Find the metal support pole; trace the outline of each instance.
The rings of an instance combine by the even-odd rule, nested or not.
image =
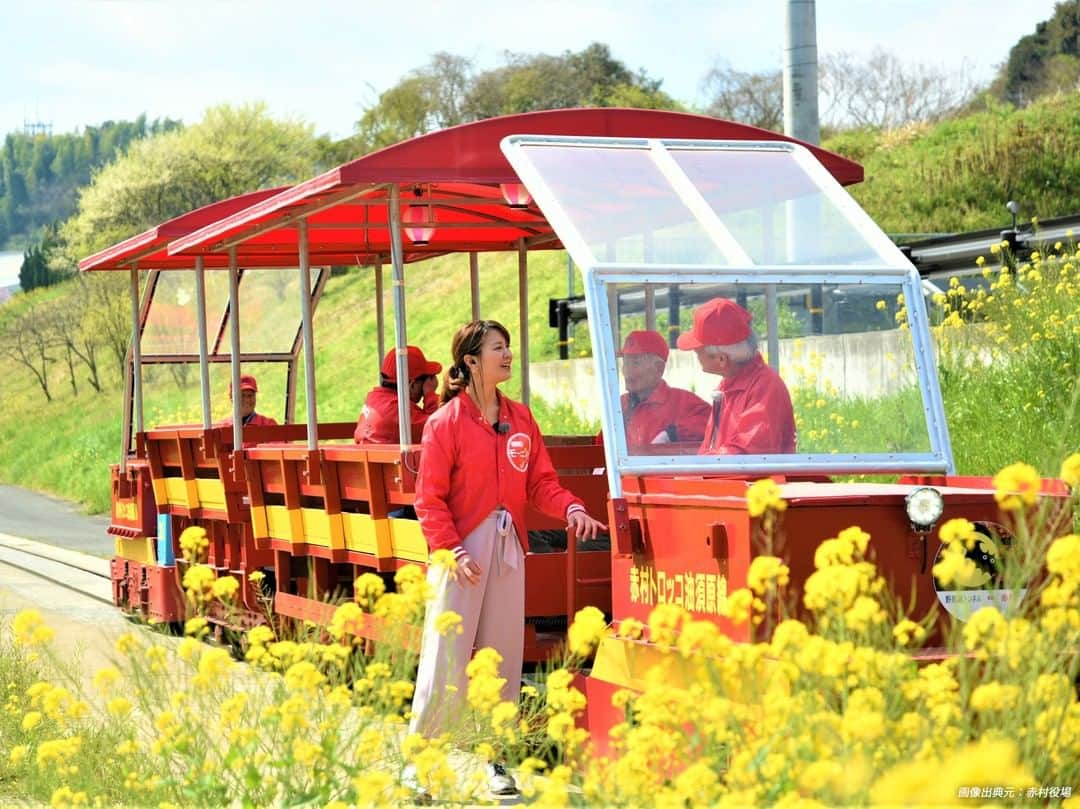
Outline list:
[[[377,334],[377,366],[381,366],[382,359],[385,355],[384,316],[384,296],[383,273],[383,264],[380,258],[375,265],[375,287]]]
[[[567,300],[562,300],[557,304],[556,316],[558,332],[558,342],[559,356],[560,360],[565,360],[569,358],[569,308]]]
[[[654,287],[650,284],[646,284],[644,291],[645,321],[645,329],[655,331],[656,329],[656,319]],[[654,256],[654,250],[653,235],[652,231],[646,231],[643,244],[644,260],[648,263],[652,263]]]
[[[521,400],[528,407],[530,400],[529,367],[528,303],[528,288],[527,269],[528,265],[527,250],[524,239],[519,239],[518,244],[519,329],[519,351],[521,359]]]
[[[236,247],[232,247],[228,251],[229,269],[229,314],[230,336],[230,360],[233,421],[233,452],[239,452],[242,447],[242,431],[240,379],[241,374],[240,353],[239,308],[239,272]]]
[[[472,320],[476,321],[480,320],[480,313],[478,255],[476,252],[469,252],[470,285]]]
[[[783,75],[783,93],[784,133],[800,140],[817,145],[820,140],[817,75],[818,65],[816,38],[816,17],[815,0],[788,0],[787,5]]]
[[[132,362],[133,416],[136,436],[144,431],[141,368],[141,338],[139,280],[137,267],[133,266],[130,272],[130,283],[132,326],[131,358]],[[126,461],[132,445],[128,443],[125,447],[121,459],[121,473],[126,473]],[[129,440],[127,435],[124,440]]]
[[[679,287],[673,285],[668,287],[668,340],[670,347],[674,348],[677,344],[677,339],[680,332],[680,316],[681,306],[680,302],[681,292]]]
[[[779,334],[777,290],[775,284],[768,284],[765,291],[766,299],[767,341],[769,365],[775,370],[779,371]]]
[[[301,309],[305,370],[306,405],[307,413],[307,444],[309,450],[316,450],[318,446],[317,439],[318,417],[317,419],[313,335],[312,325],[311,280],[309,261],[308,225],[307,219],[301,219],[298,223],[298,238],[301,287]]]
[[[197,256],[195,264],[196,301],[196,309],[199,346],[200,380],[202,407],[203,425],[204,429],[209,429],[211,424],[210,386],[209,375],[205,275],[203,256]]]
[[[407,357],[407,340],[405,318],[405,299],[402,236],[400,208],[400,187],[395,183],[389,188],[388,207],[388,219],[390,227],[390,237],[391,257],[393,268],[393,298],[399,426],[399,443],[404,447],[412,444]]]

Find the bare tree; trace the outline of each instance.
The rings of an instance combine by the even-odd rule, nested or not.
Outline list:
[[[754,73],[739,71],[722,61],[717,63],[706,75],[702,83],[702,90],[708,99],[706,113],[713,116],[744,123],[770,130],[781,131],[783,127],[783,108],[782,75],[780,70]]]
[[[830,125],[840,128],[867,126],[890,129],[916,122],[933,122],[949,116],[970,102],[978,89],[971,79],[969,67],[965,64],[957,73],[923,64],[906,64],[893,54],[879,48],[864,58],[845,52],[827,56],[821,61],[819,83],[822,99],[823,118]]]
[[[123,379],[127,351],[130,343],[132,331],[128,279],[127,274],[105,272],[93,274],[86,281],[86,298],[89,306],[83,323],[115,359],[118,376]]]
[[[49,387],[48,366],[56,359],[50,354],[55,345],[55,336],[46,316],[39,306],[31,305],[25,311],[9,320],[0,342],[2,352],[17,363],[29,369],[33,374],[48,401],[53,401]]]
[[[53,314],[57,335],[64,348],[69,369],[72,376],[73,391],[77,394],[74,378],[76,374],[73,360],[77,359],[86,366],[88,373],[87,381],[96,392],[102,392],[99,368],[99,351],[105,344],[94,328],[95,314],[87,287],[91,283],[82,276],[76,276],[74,283],[78,289],[76,293],[55,301]]]

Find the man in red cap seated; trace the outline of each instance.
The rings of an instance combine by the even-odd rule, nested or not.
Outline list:
[[[354,436],[355,443],[398,443],[400,439],[397,392],[397,367],[395,350],[391,349],[386,355],[381,368],[380,385],[369,392],[359,416]],[[438,407],[436,375],[442,371],[441,364],[427,360],[419,347],[409,345],[407,349],[407,365],[412,433],[412,443],[419,443],[424,425],[428,418]]]
[[[256,378],[251,375],[242,375],[239,381],[241,422],[243,426],[272,426],[278,424],[273,418],[259,414],[255,411],[258,388]],[[231,413],[222,422],[222,426],[230,426],[234,423]],[[230,401],[232,400],[233,390],[230,382],[229,395]]]
[[[626,391],[620,399],[627,432],[627,443],[632,453],[636,447],[674,442],[701,442],[710,413],[709,405],[690,391],[670,387],[663,379],[669,352],[667,343],[657,331],[639,330],[629,333],[618,356],[623,358],[623,374]]]
[[[712,399],[713,405],[699,454],[789,454],[795,452],[796,439],[794,414],[788,389],[776,371],[765,363],[757,349],[757,339],[751,328],[751,313],[727,298],[713,298],[695,309],[693,330],[678,336],[677,345],[681,350],[695,350],[703,371],[723,377]]]

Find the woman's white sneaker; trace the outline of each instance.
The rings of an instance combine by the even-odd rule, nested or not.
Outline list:
[[[487,766],[487,771],[489,782],[489,791],[492,795],[499,796],[513,796],[519,794],[516,783],[512,776],[508,774],[503,765],[498,763],[492,763]]]

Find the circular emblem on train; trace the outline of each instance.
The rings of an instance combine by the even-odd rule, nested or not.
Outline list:
[[[518,432],[511,435],[507,441],[506,450],[508,459],[515,469],[521,472],[527,472],[531,450],[531,437],[527,434],[522,432]]]
[[[934,575],[934,584],[939,602],[955,618],[964,622],[975,612],[988,605],[1004,612],[1012,601],[1022,599],[1026,593],[1026,588],[1011,590],[1004,588],[1004,556],[1011,543],[1011,534],[1005,527],[997,524],[980,522],[975,524],[976,538],[972,547],[966,551],[965,557],[973,564],[967,566],[946,586]],[[934,560],[935,566],[942,558],[947,546],[941,545]]]

